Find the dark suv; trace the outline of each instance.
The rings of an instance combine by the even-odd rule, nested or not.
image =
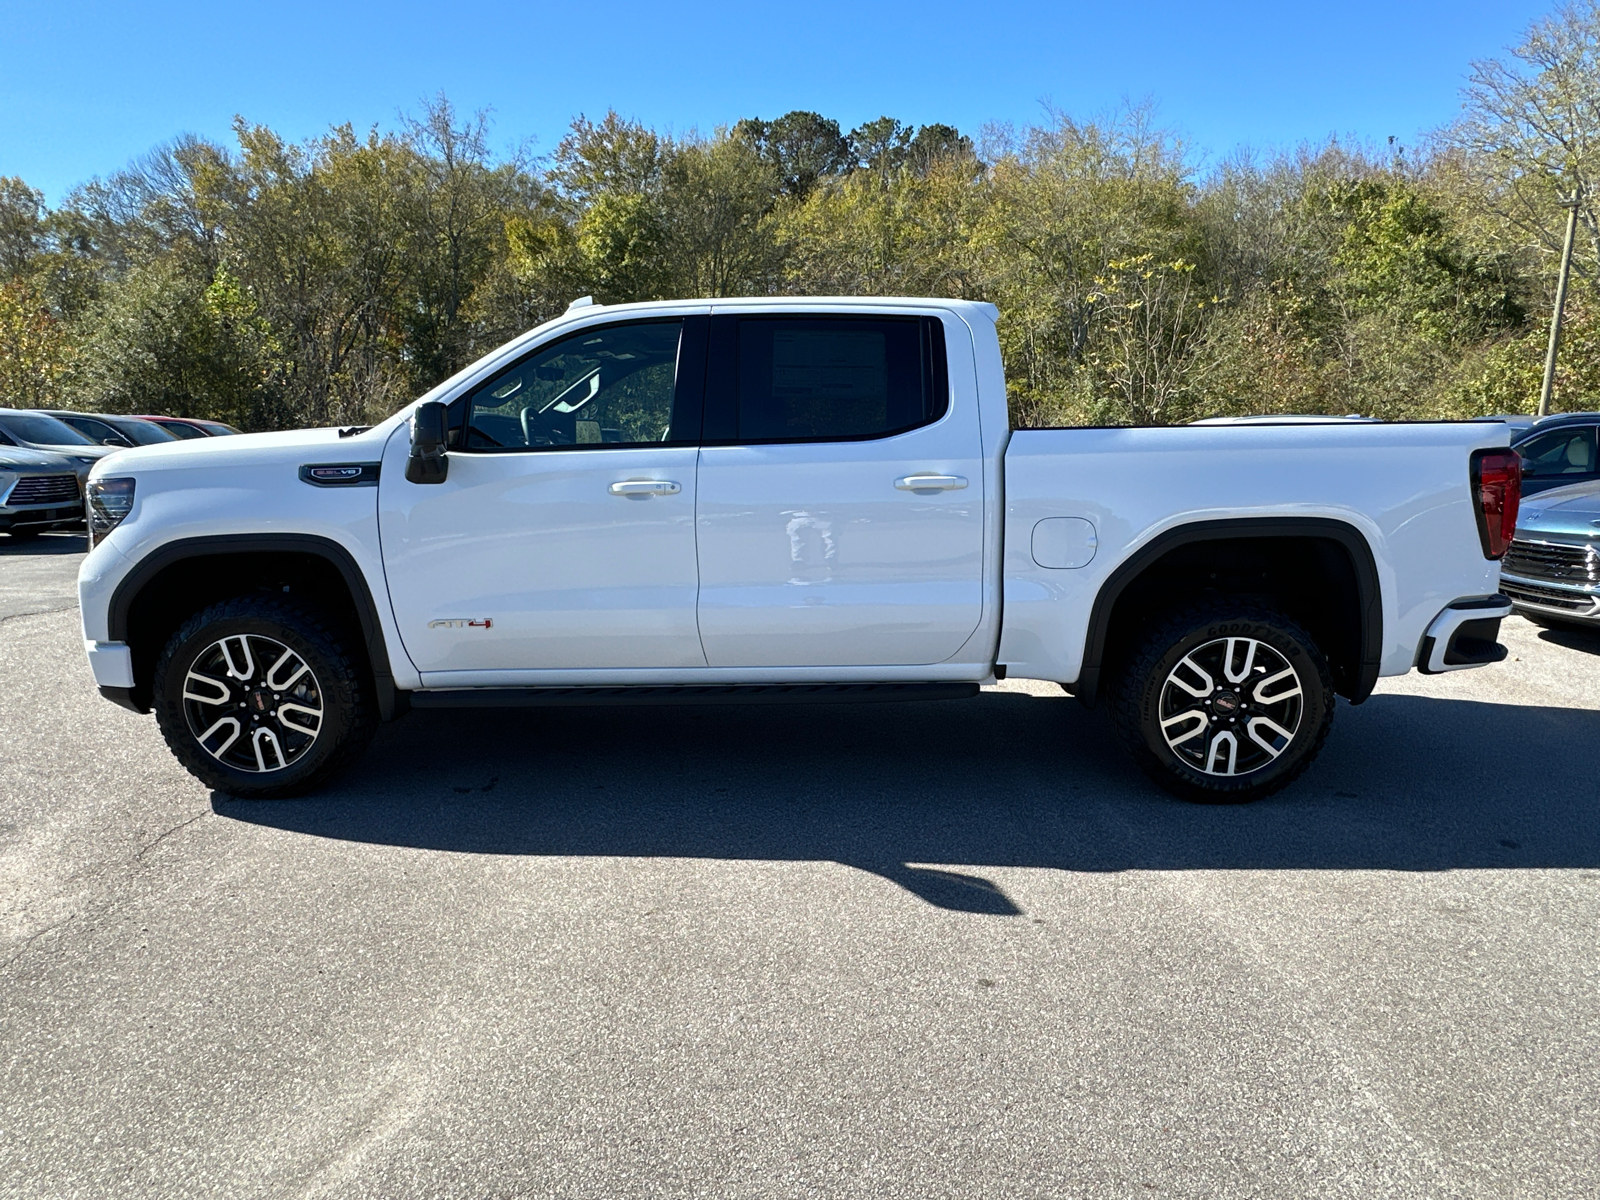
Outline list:
[[[1540,419],[1524,430],[1513,434],[1512,445],[1522,460],[1522,494],[1527,496],[1553,488],[1600,480],[1600,448],[1597,444],[1597,432],[1600,428],[1600,412],[1557,414]]]

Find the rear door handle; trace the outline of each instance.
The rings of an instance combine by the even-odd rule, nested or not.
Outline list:
[[[917,474],[897,479],[894,484],[897,489],[909,491],[937,491],[965,489],[969,484],[966,478],[953,475],[927,474]]]
[[[608,490],[612,495],[627,496],[672,495],[682,492],[679,482],[660,480],[629,480],[610,483]]]

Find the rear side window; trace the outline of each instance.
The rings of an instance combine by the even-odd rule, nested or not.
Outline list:
[[[1515,447],[1522,460],[1524,475],[1540,478],[1567,475],[1584,475],[1596,472],[1596,428],[1591,426],[1560,429],[1530,439]]]
[[[942,326],[934,317],[724,317],[713,332],[711,393],[707,398],[706,440],[743,444],[868,439],[896,434],[939,419],[949,405]]]

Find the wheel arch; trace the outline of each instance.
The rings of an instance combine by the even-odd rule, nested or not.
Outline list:
[[[388,721],[404,709],[402,698],[396,687],[378,608],[365,575],[348,549],[332,539],[316,535],[277,533],[210,536],[174,540],[152,551],[124,576],[112,593],[107,615],[109,639],[127,643],[133,651],[135,686],[109,698],[140,712],[149,712],[155,660],[171,631],[190,613],[237,587],[256,585],[265,578],[284,573],[307,584],[338,585],[331,596],[323,589],[315,599],[353,622],[364,650],[381,718]],[[161,599],[186,585],[196,606],[181,614],[158,607]],[[195,587],[202,561],[212,565],[211,582]]]
[[[1380,672],[1383,640],[1381,587],[1375,558],[1365,534],[1348,522],[1332,518],[1288,517],[1223,519],[1195,522],[1168,529],[1134,552],[1113,571],[1094,599],[1087,631],[1082,669],[1071,690],[1081,701],[1092,706],[1100,692],[1105,671],[1114,666],[1132,623],[1152,609],[1148,595],[1170,577],[1186,578],[1203,593],[1208,583],[1193,572],[1202,546],[1221,554],[1225,542],[1230,564],[1268,564],[1266,593],[1273,594],[1272,565],[1310,567],[1313,575],[1299,580],[1290,615],[1310,617],[1332,644],[1324,648],[1334,669],[1336,691],[1358,705],[1370,695]],[[1319,601],[1306,584],[1330,584]]]

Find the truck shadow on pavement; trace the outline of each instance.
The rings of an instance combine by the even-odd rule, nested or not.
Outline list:
[[[967,701],[802,707],[546,709],[416,712],[383,729],[365,759],[314,797],[274,802],[244,802],[214,793],[213,810],[231,820],[356,842],[494,855],[631,856],[838,862],[878,874],[940,908],[999,916],[1022,911],[998,886],[972,871],[989,865],[1078,871],[1280,869],[1439,870],[1600,867],[1600,791],[1586,750],[1600,734],[1600,712],[1380,694],[1356,709],[1341,703],[1328,745],[1313,768],[1286,792],[1248,806],[1195,806],[1171,799],[1143,779],[1123,756],[1103,716],[1070,700],[993,691]]]

